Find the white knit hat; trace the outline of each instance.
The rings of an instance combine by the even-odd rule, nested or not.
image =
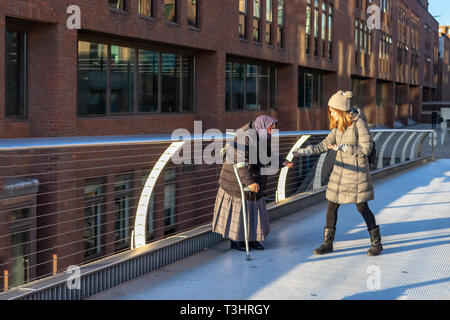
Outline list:
[[[346,112],[350,111],[351,107],[350,100],[353,96],[353,93],[350,91],[342,92],[344,91],[340,90],[330,98],[328,105],[332,108],[338,110],[346,111]]]

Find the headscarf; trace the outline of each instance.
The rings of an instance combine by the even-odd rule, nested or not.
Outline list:
[[[261,141],[265,141],[270,140],[270,134],[268,134],[267,129],[273,125],[278,124],[278,120],[266,115],[262,115],[255,119],[253,123],[253,127],[258,133],[258,135]]]

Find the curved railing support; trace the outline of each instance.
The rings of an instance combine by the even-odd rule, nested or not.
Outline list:
[[[405,162],[406,160],[406,155],[407,149],[411,141],[414,137],[416,134],[416,132],[413,132],[408,138],[405,143],[402,150],[401,162]]]
[[[135,219],[133,238],[131,242],[131,248],[138,248],[144,246],[146,243],[146,224],[149,202],[155,187],[157,181],[161,173],[174,154],[180,150],[186,142],[174,142],[168,147],[155,164],[146,181],[140,197]]]
[[[422,145],[425,138],[426,133],[420,133],[416,139],[415,140],[412,146],[410,154],[410,160],[416,159],[417,157],[417,150],[419,146],[419,144]]]
[[[394,134],[389,135],[385,141],[384,142],[381,148],[378,158],[377,168],[379,169],[383,168],[383,164],[384,154],[385,151],[387,146],[392,138],[394,137],[396,133],[392,133]]]
[[[402,139],[406,136],[407,132],[404,132],[396,141],[391,154],[391,158],[390,165],[395,165],[396,161],[396,153],[399,145]]]
[[[285,199],[286,195],[285,194],[285,187],[287,175],[289,168],[287,167],[283,167],[280,171],[277,188],[276,197],[276,201],[280,201]],[[295,150],[303,145],[311,136],[312,135],[304,135],[296,142],[289,152],[286,158],[288,161],[292,161],[294,157],[293,152]]]

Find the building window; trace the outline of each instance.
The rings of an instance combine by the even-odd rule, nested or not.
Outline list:
[[[195,100],[195,57],[171,53],[167,53],[88,42],[79,41],[78,70],[78,114],[82,116],[116,114],[130,114],[138,112],[190,112],[194,110]]]
[[[317,56],[318,56],[318,46],[319,28],[319,15],[318,0],[315,0],[314,20],[314,55]]]
[[[177,0],[164,0],[164,12],[166,20],[171,22],[175,22],[175,24],[178,20],[177,17],[178,11],[177,4]]]
[[[329,5],[328,27],[328,56],[330,60],[333,58],[333,15],[333,9],[332,5]]]
[[[133,179],[133,174],[121,176],[115,184],[115,196],[114,203],[115,207],[114,230],[114,235],[115,251],[120,250],[124,248],[129,247],[130,243],[130,215],[132,206],[131,202],[132,196],[132,187],[131,182]]]
[[[180,100],[180,89],[181,85],[180,78],[180,57],[174,54],[164,53],[161,56],[161,101],[161,112],[179,112]]]
[[[102,215],[104,212],[104,205],[105,201],[104,196],[104,184],[102,180],[97,182],[86,182],[87,185],[84,190],[84,208],[85,218],[84,241],[84,258],[98,257],[102,252],[102,243],[101,239],[102,235]]]
[[[155,213],[154,205],[155,201],[155,195],[156,194],[152,193],[148,205],[147,213],[146,226],[147,240],[151,239],[153,237],[155,229],[154,223],[155,217],[154,213]],[[146,174],[142,175],[141,183],[141,187],[144,187],[149,175],[147,172]]]
[[[127,4],[127,0],[108,0],[109,7],[112,9],[120,10],[123,11],[127,11],[128,9]]]
[[[199,7],[198,2],[200,1],[196,0],[186,0],[187,11],[187,15],[188,25],[194,27],[198,28],[199,27],[198,14],[198,9]]]
[[[271,108],[276,109],[277,97],[276,68],[267,65],[249,64],[244,64],[237,62],[228,61],[226,65],[226,111],[249,110],[267,110]]]
[[[152,0],[139,0],[139,15],[151,17],[153,17],[153,9],[152,4],[153,6]]]
[[[310,54],[310,50],[311,32],[311,0],[307,0],[306,15],[306,30],[305,49],[307,54]]]
[[[299,71],[298,104],[298,108],[321,108],[325,107],[323,99],[324,91],[324,72],[313,70],[308,69],[300,68]]]
[[[278,0],[278,37],[277,35],[278,47],[280,48],[284,48],[284,0]]]
[[[106,45],[89,42],[79,41],[78,44],[78,113],[81,115],[97,115],[106,113],[107,99],[107,81],[108,69],[107,52],[108,48]]]
[[[327,12],[326,3],[324,2],[322,2],[322,8],[321,27],[321,32],[322,50],[322,57],[325,57],[326,55],[326,26],[327,20],[326,16]]]
[[[159,53],[157,52],[145,50],[139,50],[138,61],[138,77],[137,90],[138,112],[158,112],[158,100],[159,58]]]
[[[7,117],[26,117],[27,113],[27,53],[27,37],[26,33],[11,31],[7,29],[6,33],[6,108],[5,113]]]
[[[266,35],[265,40],[267,45],[272,45],[272,32],[273,12],[273,5],[272,0],[266,0]]]
[[[246,33],[247,26],[247,22],[246,24],[247,18],[247,0],[239,0],[239,34],[240,38],[246,39],[247,37],[247,31]]]
[[[134,106],[134,66],[135,50],[130,48],[123,47],[112,45],[110,48],[110,76],[111,90],[110,94],[111,100],[111,104],[110,113],[129,113],[133,112]]]
[[[175,169],[167,169],[165,174],[164,197],[164,235],[166,235],[174,233],[176,228],[175,224],[176,206],[176,173]]]
[[[256,42],[260,42],[260,24],[261,13],[260,15],[261,9],[261,0],[254,0],[254,8],[253,27],[253,40]]]

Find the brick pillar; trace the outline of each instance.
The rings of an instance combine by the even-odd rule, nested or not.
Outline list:
[[[384,120],[383,122],[387,127],[392,128],[393,128],[394,124],[394,117],[395,95],[395,85],[392,81],[387,83],[383,83],[382,86],[382,96],[383,116]]]
[[[278,72],[277,82],[278,86],[277,91],[277,110],[276,114],[279,121],[280,130],[285,131],[300,129],[298,124],[299,120],[297,114],[298,94],[297,96],[298,88],[298,67],[295,65],[288,65],[277,68]]]
[[[29,35],[29,116],[31,124],[31,134],[36,137],[51,136],[64,136],[75,135],[77,90],[77,33],[68,29],[65,24],[56,24],[54,25],[44,25],[37,27]]]
[[[224,52],[201,52],[196,57],[196,109],[199,120],[203,121],[203,130],[210,128],[217,128],[217,124],[221,122],[225,112],[225,74],[226,56]]]
[[[5,75],[5,53],[4,55],[5,49],[5,16],[0,13],[0,46],[2,54],[0,54],[0,111],[0,137],[5,137]]]
[[[367,117],[367,119],[368,123],[372,124],[376,124],[377,122],[377,110],[376,101],[377,83],[376,79],[367,79],[369,80],[365,80],[365,91],[367,96],[365,98],[365,103],[364,112]]]

